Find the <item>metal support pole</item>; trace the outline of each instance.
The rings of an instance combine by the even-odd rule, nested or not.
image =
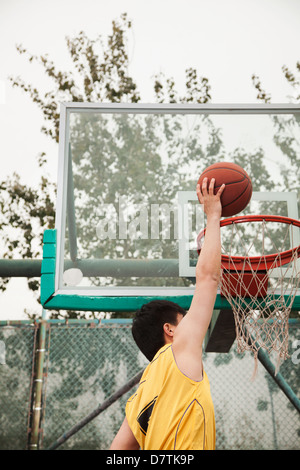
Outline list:
[[[296,395],[280,373],[276,371],[274,364],[270,360],[266,353],[259,345],[252,336],[250,333],[248,336],[248,341],[249,345],[254,345],[257,352],[257,358],[268,372],[273,379],[289,400],[298,412],[300,414],[300,400]]]
[[[270,375],[290,401],[298,412],[300,414],[300,401],[289,385],[287,383],[283,377],[278,371],[277,375],[275,367],[270,360],[267,354],[260,348],[258,351],[258,359],[269,373]]]
[[[0,259],[0,277],[25,277],[29,278],[34,277],[41,277],[41,268],[42,260],[24,259]]]
[[[47,311],[43,310],[42,320],[40,324],[39,333],[38,347],[36,351],[36,365],[34,378],[33,397],[31,428],[30,438],[29,445],[29,450],[38,450],[39,447],[40,426],[42,411],[42,402],[43,380],[44,361],[45,355],[46,333],[46,312]]]
[[[66,270],[75,267],[81,270],[84,276],[88,277],[99,276],[107,276],[124,277],[128,276],[139,277],[178,277],[179,271],[179,263],[178,259],[167,259],[163,260],[157,259],[151,260],[133,259],[85,259],[74,262],[70,260],[64,260],[64,266]],[[0,262],[0,277],[40,277],[42,260],[31,260],[27,259],[11,260],[2,259]]]

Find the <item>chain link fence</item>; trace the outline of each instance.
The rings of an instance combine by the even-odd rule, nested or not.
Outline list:
[[[0,449],[10,450],[17,449],[24,449],[27,447],[30,407],[32,391],[32,374],[33,360],[36,347],[37,326],[27,326],[21,324],[15,327],[0,327],[0,342],[1,346],[0,367]]]
[[[88,415],[105,400],[148,364],[132,339],[130,322],[85,322],[75,321],[71,323],[50,321],[46,324],[46,338],[43,376],[42,409],[39,433],[39,449],[47,449],[59,437]],[[300,449],[300,415],[260,363],[255,381],[251,381],[254,364],[253,357],[248,353],[238,356],[234,345],[228,354],[205,353],[203,362],[210,381],[216,416],[217,442],[216,447],[221,450]],[[39,323],[30,324],[23,322],[13,325],[3,322],[0,328],[0,449],[28,449],[34,389],[34,360],[36,356]],[[108,449],[113,438],[124,418],[124,410],[127,399],[134,392],[134,387],[63,444],[60,449]],[[280,367],[280,372],[298,397],[300,389],[300,328],[292,328],[290,332],[290,358]]]

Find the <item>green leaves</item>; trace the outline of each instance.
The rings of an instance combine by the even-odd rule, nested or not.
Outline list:
[[[97,214],[97,204],[115,203],[118,196],[126,194],[136,202],[166,203],[173,200],[178,190],[190,189],[194,184],[197,176],[205,167],[221,159],[234,161],[246,169],[253,179],[254,190],[272,190],[274,186],[262,147],[251,151],[243,146],[227,149],[221,125],[210,116],[198,116],[195,120],[185,121],[177,115],[150,115],[143,118],[116,115],[110,118],[88,114],[74,117],[71,140],[77,201],[79,202],[80,230],[84,238],[93,240],[91,225]],[[59,101],[86,102],[135,103],[141,100],[137,84],[130,73],[130,59],[128,51],[129,35],[133,25],[124,12],[118,19],[112,22],[111,34],[106,38],[99,36],[91,40],[83,30],[73,37],[66,37],[66,46],[71,60],[72,70],[59,70],[52,59],[46,54],[38,56],[30,53],[21,45],[16,46],[19,54],[31,63],[37,63],[53,85],[49,90],[43,92],[19,77],[10,77],[11,84],[26,93],[41,111],[43,120],[41,131],[53,140],[59,143]],[[42,150],[36,160],[41,172],[38,188],[23,184],[19,176],[15,175],[0,183],[0,228],[4,245],[2,257],[39,257],[41,253],[41,243],[43,231],[54,226],[56,188],[44,172],[48,156]],[[159,74],[154,77],[153,84],[154,100],[159,103],[208,103],[211,99],[211,86],[208,78],[202,75],[192,66],[185,70],[185,83],[183,92],[178,91],[174,78]],[[289,121],[274,117],[274,142],[287,158],[289,164],[282,167],[283,188],[299,188],[299,145],[294,135],[300,123],[295,116]],[[158,241],[153,246],[151,254],[143,240],[139,246],[141,256],[168,256],[172,247]],[[296,64],[296,71],[292,72],[284,65],[283,73],[295,92],[299,89],[300,62]],[[268,103],[272,97],[263,89],[259,76],[253,75],[252,80],[259,100]],[[137,250],[130,240],[123,240],[117,256],[136,257]],[[104,241],[99,248],[101,255],[113,256],[116,250]],[[92,210],[83,203],[87,197],[93,202]],[[81,247],[87,255],[92,246],[87,243]],[[30,281],[30,288],[35,289],[35,284]],[[102,189],[99,199],[99,184]]]

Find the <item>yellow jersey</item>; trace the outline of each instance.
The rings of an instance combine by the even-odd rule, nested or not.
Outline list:
[[[157,353],[145,370],[141,379],[136,393],[131,396],[126,405],[126,416],[129,425],[142,450],[215,450],[215,419],[213,403],[211,397],[209,380],[205,372],[201,381],[195,381],[184,375],[177,366],[171,345],[164,345]]]

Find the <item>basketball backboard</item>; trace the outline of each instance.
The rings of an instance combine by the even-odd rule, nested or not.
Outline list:
[[[45,308],[68,308],[104,310],[109,311],[134,310],[151,298],[168,298],[188,309],[194,291],[196,254],[195,243],[198,232],[205,227],[205,218],[195,192],[198,177],[207,166],[218,161],[233,161],[243,167],[251,177],[254,190],[252,200],[242,214],[254,213],[279,214],[298,219],[299,195],[299,181],[297,159],[300,149],[300,107],[295,105],[175,105],[63,103],[61,107],[57,199],[54,291],[44,303]],[[218,296],[216,308],[228,308],[226,301]],[[293,240],[300,244],[298,232]]]

